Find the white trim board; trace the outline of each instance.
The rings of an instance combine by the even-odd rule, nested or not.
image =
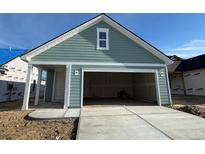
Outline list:
[[[138,44],[157,57],[163,61],[168,65],[174,63],[170,59],[160,52],[155,48],[143,40],[126,29],[110,18],[103,14],[99,16],[98,16],[91,20],[79,26],[56,38],[52,40],[33,50],[32,50],[21,57],[23,59],[21,60],[29,61],[35,56],[58,44],[70,38],[88,28],[92,26],[101,21],[103,21],[105,22],[123,34]]]
[[[126,69],[128,68],[123,69],[119,68],[121,69],[115,68],[117,69],[111,69],[107,68],[109,69],[105,68],[107,69],[104,68],[100,69],[102,68],[96,69],[88,68],[84,69],[83,67],[83,71],[86,72],[109,72],[124,73],[153,73],[157,72],[157,69]]]
[[[160,107],[161,105],[161,100],[159,84],[158,71],[157,69],[145,69],[147,70],[143,69],[82,69],[81,72],[81,107],[83,107],[83,98],[84,82],[84,73],[87,72],[115,72],[128,73],[132,72],[133,73],[154,73],[155,77],[156,92],[157,96],[157,102]]]
[[[61,62],[45,61],[31,61],[30,63],[34,65],[67,65],[71,64],[72,65],[95,65],[110,66],[137,66],[152,67],[164,67],[167,65],[165,64],[146,63],[119,63],[103,62],[99,63],[101,62]]]

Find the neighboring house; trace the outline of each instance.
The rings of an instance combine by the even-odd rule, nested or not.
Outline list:
[[[203,55],[202,55],[191,58],[185,60],[181,59],[174,61],[174,64],[172,64],[169,66],[168,67],[170,79],[171,92],[174,94],[193,95],[200,95],[205,96],[205,54]],[[175,65],[174,70],[172,65]]]
[[[0,67],[0,76],[6,75],[6,72],[9,71],[5,68],[1,66]]]
[[[157,49],[127,29],[106,15],[102,14],[82,24],[36,48],[25,53],[21,58],[25,61],[29,62],[28,71],[28,76],[22,109],[28,109],[29,96],[30,92],[30,80],[32,72],[32,67],[37,67],[41,73],[42,69],[47,70],[47,75],[45,101],[48,102],[64,102],[64,108],[71,107],[82,107],[89,100],[99,105],[101,99],[106,99],[106,103],[111,104],[113,103],[112,99],[123,99],[124,103],[128,99],[136,100],[136,106],[139,102],[148,105],[150,101],[157,105],[166,104],[171,104],[171,98],[168,80],[167,65],[173,62],[165,55]],[[38,103],[38,96],[36,100]],[[39,92],[37,91],[37,96]]]
[[[184,94],[183,73],[181,72],[177,72],[176,69],[181,62],[185,59],[183,59],[175,55],[171,56],[167,56],[175,63],[168,65],[168,69],[169,75],[170,85],[171,93],[174,94]]]
[[[28,65],[25,61],[21,60],[19,56],[27,50],[15,49],[0,49],[0,102],[16,100],[18,99],[22,99],[23,97],[25,84],[27,75],[27,71]],[[31,79],[31,83],[33,84],[31,92],[31,96],[34,96],[35,92],[35,86],[37,81],[38,75],[37,68],[34,67],[33,70],[32,78]]]

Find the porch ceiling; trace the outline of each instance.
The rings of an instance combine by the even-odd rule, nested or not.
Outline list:
[[[41,68],[45,70],[53,69],[60,70],[66,70],[66,65],[33,65],[34,67]]]

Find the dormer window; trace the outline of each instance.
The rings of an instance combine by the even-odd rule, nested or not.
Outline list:
[[[105,28],[97,28],[97,49],[100,50],[109,50],[109,29]]]

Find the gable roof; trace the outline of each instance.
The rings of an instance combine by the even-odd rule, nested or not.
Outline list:
[[[9,50],[11,49],[0,48],[0,66],[1,66],[9,62],[18,57],[25,52],[27,51],[24,49],[13,49]]]
[[[167,56],[158,49],[153,46],[144,40],[143,39],[127,29],[123,26],[108,16],[104,14],[101,14],[84,23],[66,32],[47,42],[27,52],[21,57],[23,59],[21,60],[29,61],[35,56],[58,44],[75,35],[92,26],[101,21],[103,21],[111,26],[129,38],[146,49],[151,53],[163,61],[164,61],[166,65],[173,63]]]
[[[205,54],[204,54],[202,55],[201,55],[188,59],[182,61],[178,66],[175,71],[176,72],[181,72],[188,71],[196,69],[200,69],[205,68]]]

